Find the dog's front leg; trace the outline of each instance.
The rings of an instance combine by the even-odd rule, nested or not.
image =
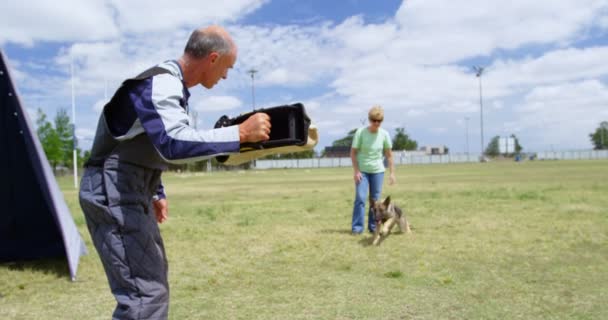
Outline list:
[[[382,229],[380,235],[384,235],[383,236],[387,235],[394,224],[395,223],[395,219],[393,218],[389,218],[384,224],[383,222]]]
[[[379,244],[380,236],[380,231],[379,231],[382,226],[378,222],[374,231],[373,245],[377,245]]]

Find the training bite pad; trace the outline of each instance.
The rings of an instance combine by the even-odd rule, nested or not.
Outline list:
[[[260,109],[240,115],[234,118],[230,118],[224,114],[215,124],[215,128],[237,125],[244,122],[251,116],[256,113],[262,112],[268,114],[270,118],[271,128],[269,140],[255,143],[242,143],[240,147],[240,154],[225,156],[218,156],[217,159],[220,163],[231,165],[237,165],[261,157],[273,154],[304,151],[313,149],[318,141],[317,131],[306,113],[304,106],[300,103],[294,104]]]

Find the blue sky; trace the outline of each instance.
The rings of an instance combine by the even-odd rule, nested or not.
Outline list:
[[[246,71],[252,68],[259,70],[256,76],[256,107],[265,107],[301,101],[320,130],[321,140],[317,150],[344,136],[351,129],[365,125],[366,112],[374,103],[385,107],[386,119],[382,126],[393,135],[395,128],[402,127],[421,145],[447,145],[453,153],[465,152],[467,125],[470,152],[479,152],[481,143],[478,81],[472,69],[473,64],[487,67],[483,76],[484,134],[486,145],[493,136],[517,135],[525,151],[587,149],[591,147],[588,136],[608,115],[608,0],[554,1],[435,0],[383,1],[359,0],[327,1],[277,0],[189,1],[170,3],[161,1],[67,0],[60,2],[7,0],[0,5],[0,45],[9,59],[22,99],[31,113],[40,107],[51,119],[59,108],[71,109],[70,61],[74,61],[77,131],[82,147],[89,148],[105,95],[110,96],[123,80],[158,62],[179,57],[191,29],[215,23],[225,26],[233,36],[239,48],[238,61],[226,80],[211,90],[193,88],[190,103],[198,113],[198,128],[210,128],[218,117],[224,114],[234,115],[251,110],[251,80]]]

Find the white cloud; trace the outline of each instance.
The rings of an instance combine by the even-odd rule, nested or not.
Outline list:
[[[209,96],[199,101],[195,106],[195,110],[202,112],[219,111],[224,111],[236,109],[242,106],[242,102],[237,97],[231,96]]]
[[[38,113],[37,114],[37,109],[32,108],[28,107],[26,108],[25,108],[28,117],[31,123],[35,126]]]
[[[246,71],[253,68],[259,71],[256,75],[256,85],[263,87],[275,86],[294,87],[301,87],[316,84],[322,78],[332,74],[337,68],[336,52],[337,48],[335,39],[328,37],[326,32],[330,26],[327,22],[316,26],[303,27],[291,25],[285,26],[260,27],[256,26],[233,26],[228,28],[239,47],[239,57],[235,68],[242,71],[240,75],[239,85],[250,85],[250,78]]]
[[[29,45],[39,40],[48,41],[100,40],[116,37],[119,32],[112,19],[112,13],[105,1],[97,0],[84,1],[74,0],[64,0],[60,3],[42,0],[24,1],[9,0],[0,2],[0,19],[2,23],[0,29],[0,44],[9,41]]]
[[[237,24],[239,19],[263,5],[266,1],[246,0],[208,6],[188,1],[177,7],[170,3],[110,0],[81,6],[91,9],[101,6],[92,21],[110,19],[108,34],[85,36],[86,24],[73,34],[56,33],[56,39],[81,39],[62,48],[53,60],[19,63],[20,83],[37,95],[59,101],[69,95],[69,57],[75,58],[77,101],[88,95],[91,101],[87,105],[99,109],[106,82],[110,96],[124,79],[166,59],[178,58],[192,27],[214,21],[232,22],[227,26],[239,48],[239,58],[227,81],[223,81],[210,92],[213,96],[194,90],[190,100],[195,109],[204,112],[234,111],[247,108],[242,101],[249,101],[251,80],[246,71],[253,67],[259,71],[256,75],[256,105],[275,105],[304,100],[312,119],[317,121],[323,139],[339,138],[355,127],[361,126],[371,104],[382,104],[385,108],[388,130],[400,125],[434,135],[433,128],[441,128],[448,140],[451,132],[465,116],[477,117],[479,110],[478,80],[464,61],[487,61],[487,71],[482,78],[484,103],[491,118],[496,115],[495,128],[533,136],[536,129],[534,121],[542,117],[553,124],[568,119],[551,115],[555,107],[570,99],[581,113],[606,114],[596,106],[602,101],[608,69],[604,57],[608,56],[608,46],[579,44],[598,34],[595,28],[606,28],[607,0],[555,1],[544,0],[534,1],[516,0],[508,2],[473,0],[460,1],[418,0],[405,1],[395,15],[382,23],[368,24],[363,16],[354,16],[342,21],[322,21],[315,24],[245,26]],[[600,100],[587,101],[578,96],[568,98],[563,90],[585,90]],[[538,137],[537,142],[558,139],[568,131],[555,124],[555,137]],[[24,42],[40,39],[57,41],[46,34],[27,31],[29,36]],[[0,42],[7,39],[7,27],[0,27]],[[572,112],[558,107],[560,111],[578,119]],[[585,144],[584,136],[570,143]],[[75,28],[75,22],[66,18],[70,27]],[[39,66],[45,66],[54,72],[45,72]],[[571,128],[583,129],[582,123]]]
[[[3,21],[0,31],[0,44],[7,41],[30,45],[39,40],[46,41],[84,41],[115,40],[125,35],[142,35],[148,32],[165,32],[182,28],[194,28],[213,23],[223,23],[236,21],[259,8],[268,0],[242,0],[218,2],[206,1],[182,1],[178,4],[157,0],[135,0],[129,1],[107,0],[92,0],[88,1],[66,0],[59,3],[41,0],[23,1],[9,0],[0,2],[0,21]]]
[[[4,57],[9,61],[4,61],[7,65],[8,71],[10,72],[12,80],[15,82],[26,80],[25,79],[27,76],[25,72],[21,71],[21,62],[18,60],[12,59],[9,57]]]
[[[448,130],[447,128],[441,127],[431,127],[433,128],[429,128],[429,131],[435,134],[443,134],[447,132]]]
[[[391,49],[414,53],[409,56],[423,63],[446,63],[477,55],[486,55],[498,48],[515,49],[528,44],[565,44],[570,42],[583,30],[591,26],[593,19],[601,10],[608,8],[608,3],[604,0],[558,1],[546,0],[530,1],[526,0],[500,1],[471,0],[459,1],[428,0],[405,0],[395,16],[404,31],[402,41],[398,41]]]
[[[95,131],[94,129],[82,128],[77,128],[76,131],[76,136],[78,140],[91,140],[93,139],[95,135]]]
[[[343,46],[352,50],[358,54],[376,52],[381,51],[398,36],[398,26],[390,21],[383,24],[366,24],[362,16],[353,16],[331,30],[327,30],[325,36],[341,42]]]
[[[531,58],[520,60],[499,60],[494,63],[485,74],[484,79],[492,86],[500,86],[513,88],[556,83],[560,82],[600,77],[608,74],[608,66],[605,62],[604,56],[608,56],[608,47],[595,46],[580,49],[576,48],[569,48],[550,51],[536,58]]]
[[[596,80],[587,80],[579,82],[539,87],[534,89],[526,95],[522,104],[514,110],[519,114],[519,123],[524,129],[528,129],[536,139],[532,144],[540,146],[552,144],[556,146],[560,145],[567,148],[573,148],[577,146],[589,146],[588,134],[604,119],[608,119],[608,86]]]
[[[184,27],[197,27],[212,23],[222,23],[236,21],[240,18],[256,10],[269,0],[247,0],[215,1],[188,0],[177,3],[165,1],[135,0],[126,1],[116,0],[110,0],[111,4],[118,14],[118,24],[123,31],[137,33],[169,30]]]
[[[605,15],[599,18],[597,23],[600,28],[604,29],[608,29],[608,15]]]
[[[101,99],[94,103],[93,108],[92,108],[95,113],[99,115],[101,113],[107,102],[107,100],[103,99]]]

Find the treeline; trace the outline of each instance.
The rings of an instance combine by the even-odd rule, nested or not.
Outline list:
[[[37,134],[48,160],[54,172],[59,173],[71,170],[73,167],[73,151],[76,147],[78,167],[82,166],[89,153],[88,151],[83,154],[78,147],[73,125],[65,109],[58,110],[53,122],[49,121],[45,113],[38,108],[36,120]]]
[[[418,149],[418,142],[410,138],[409,133],[408,135],[404,128],[396,128],[395,133],[392,139],[392,143],[393,147],[392,150],[399,151],[403,150],[410,151]],[[354,136],[357,129],[353,129],[348,132],[346,137],[333,141],[332,146],[337,147],[351,147]]]

